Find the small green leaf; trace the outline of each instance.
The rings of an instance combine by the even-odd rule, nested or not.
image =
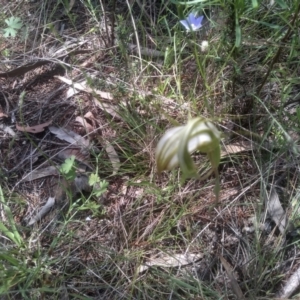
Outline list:
[[[6,23],[8,27],[16,29],[20,29],[23,25],[21,19],[18,17],[11,17],[7,19],[6,18],[5,23]]]
[[[2,204],[3,208],[8,220],[11,227],[11,229],[8,229],[1,221],[0,224],[0,231],[1,231],[9,238],[13,241],[14,241],[16,245],[21,246],[22,242],[22,239],[18,231],[17,230],[15,222],[12,214],[10,208],[6,205],[3,193],[1,186],[0,187],[0,201]]]
[[[68,174],[72,169],[74,165],[75,158],[76,157],[72,155],[71,157],[67,158],[63,164],[62,164],[60,168],[60,172],[64,174]]]
[[[102,194],[106,192],[108,186],[108,182],[104,180],[105,181],[100,181],[97,185],[97,187],[93,192],[96,197],[98,197],[102,195]]]
[[[67,158],[63,164],[62,164],[60,168],[60,172],[65,176],[67,180],[74,180],[76,176],[75,167],[75,156],[72,155],[71,157]]]
[[[288,9],[288,5],[282,0],[275,0],[276,3],[283,9]]]
[[[23,24],[20,18],[16,17],[11,17],[7,19],[6,18],[5,23],[6,23],[8,27],[4,29],[4,37],[15,37],[17,33],[17,30],[21,28],[23,25]]]
[[[3,36],[6,37],[6,38],[12,36],[10,37],[15,37],[17,32],[15,29],[11,28],[5,28],[4,31],[5,32]]]
[[[100,182],[100,179],[98,175],[93,173],[91,175],[90,173],[89,180],[89,184],[90,186],[94,186],[96,183]]]
[[[98,212],[101,206],[101,205],[96,203],[92,201],[90,201],[81,206],[77,208],[78,210],[82,211],[86,210],[90,210],[94,213],[92,214],[96,214],[96,212]]]

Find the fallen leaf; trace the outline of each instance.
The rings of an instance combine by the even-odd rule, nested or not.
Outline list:
[[[192,263],[198,260],[203,258],[203,254],[196,254],[187,253],[183,254],[165,255],[163,255],[154,257],[149,259],[145,264],[141,265],[138,269],[138,273],[140,273],[144,271],[153,266],[166,267],[166,268],[175,267],[181,267]]]
[[[104,146],[110,160],[113,168],[113,172],[112,175],[116,175],[120,167],[120,160],[118,155],[114,148],[111,144],[112,143],[106,143]]]
[[[94,116],[90,111],[88,112],[84,115],[85,120],[86,119],[89,120],[92,124],[95,129],[97,126],[97,121],[96,121]]]
[[[94,121],[95,118],[93,114],[91,113],[93,112],[88,111],[90,112],[88,112],[83,116],[86,118]]]
[[[219,256],[221,262],[225,269],[227,274],[230,281],[230,284],[233,291],[237,298],[235,298],[241,300],[246,299],[244,296],[242,291],[234,275],[232,268],[229,263],[225,260],[225,258],[220,255]]]
[[[82,116],[77,116],[75,120],[75,121],[79,123],[86,129],[87,133],[89,133],[93,131],[94,130],[93,126],[86,121],[85,118],[81,117]]]
[[[252,151],[253,149],[252,143],[249,141],[244,141],[240,143],[235,143],[227,145],[222,146],[221,157],[231,154],[234,154],[247,151]]]
[[[287,223],[286,216],[285,212],[281,205],[278,194],[277,193],[274,187],[272,187],[270,193],[269,197],[265,197],[267,209],[267,211],[270,216],[274,222],[275,222],[279,229],[282,234],[284,234],[286,227]]]
[[[58,79],[67,84],[71,86],[67,92],[67,99],[76,94],[80,91],[82,91],[93,94],[93,93],[98,95],[102,98],[109,100],[113,100],[113,98],[112,94],[108,92],[104,92],[94,89],[90,88],[87,84],[87,81],[85,80],[78,82],[77,83],[71,80],[61,76],[56,76]]]
[[[82,147],[88,147],[89,145],[89,141],[76,133],[70,130],[56,127],[52,126],[49,127],[50,132],[56,135],[56,137],[60,139],[68,142],[73,145],[77,145]]]
[[[71,85],[71,86],[67,92],[66,96],[66,100],[67,99],[78,93],[79,91],[83,91],[91,94],[95,94],[106,100],[113,100],[113,97],[111,93],[105,92],[90,88],[87,84],[87,81],[85,80],[76,83],[71,80],[61,76],[55,76],[59,79],[65,83]],[[117,106],[110,103],[104,103],[100,101],[94,97],[93,100],[94,104],[111,115],[115,118],[122,119],[120,115],[118,113],[118,108]]]
[[[118,107],[115,105],[102,102],[95,98],[93,98],[93,100],[94,104],[104,111],[111,115],[114,118],[118,118],[116,119],[122,120],[122,118],[118,112]]]
[[[9,134],[14,137],[16,134],[9,126],[5,126],[4,124],[0,124],[0,129],[1,129],[5,132]]]
[[[6,117],[7,119],[8,115],[4,114],[6,113],[0,112],[0,118]]]
[[[36,215],[37,216],[32,217],[28,223],[28,226],[30,226],[36,223],[36,222],[41,220],[51,209],[55,204],[55,198],[53,197],[49,197],[46,204],[43,206],[42,207]]]
[[[41,124],[40,124],[33,126],[28,126],[24,127],[17,124],[16,125],[17,130],[24,132],[36,133],[43,132],[45,128],[45,127],[49,126],[52,122],[52,120],[49,121]]]
[[[299,288],[300,284],[300,267],[298,267],[298,268],[287,281],[279,292],[276,296],[280,298],[281,299],[289,299],[292,294]]]
[[[22,178],[21,182],[26,182],[49,176],[53,175],[57,175],[59,174],[59,170],[55,167],[54,166],[50,166],[45,168],[34,170],[27,174]]]

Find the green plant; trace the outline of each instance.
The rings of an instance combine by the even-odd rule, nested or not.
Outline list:
[[[191,157],[191,154],[197,150],[203,153],[206,153],[210,162],[213,170],[205,176],[205,178],[212,172],[214,172],[216,176],[215,192],[217,202],[220,190],[218,168],[220,161],[220,142],[221,134],[212,123],[200,117],[198,118],[190,119],[185,126],[180,126],[169,129],[163,136],[159,142],[156,151],[156,159],[158,172],[166,170],[171,170],[179,165],[183,174],[183,179],[194,177],[199,178],[198,173]]]
[[[2,188],[0,186],[0,204],[3,209],[3,215],[8,224],[4,224],[3,220],[0,223],[0,232],[8,239],[4,242],[2,239],[0,247],[0,275],[1,279],[0,294],[3,295],[7,294],[13,288],[21,289],[21,293],[26,299],[24,290],[29,289],[33,281],[40,281],[44,275],[49,275],[50,273],[49,267],[50,263],[38,249],[32,251],[28,245],[27,240],[23,239],[21,234],[19,233],[18,226],[14,220],[12,213],[5,200]]]
[[[13,16],[5,20],[6,25],[7,23],[7,28],[4,28],[4,37],[8,38],[9,37],[15,37],[18,31],[24,25],[19,17],[13,17]]]
[[[100,180],[99,176],[97,174],[93,173],[89,175],[89,185],[93,187],[93,189],[92,194],[96,196],[96,197],[100,197],[102,194],[106,192],[108,186],[108,182],[105,180]]]
[[[8,238],[15,243],[16,246],[21,247],[23,243],[22,237],[21,236],[18,231],[13,217],[10,209],[5,201],[4,195],[1,186],[0,187],[0,203],[2,206],[10,227],[9,229],[1,220],[0,223],[0,231]]]
[[[63,164],[62,164],[60,168],[60,172],[65,176],[67,180],[74,180],[76,176],[75,160],[75,156],[73,154],[72,156],[66,159],[65,160]]]

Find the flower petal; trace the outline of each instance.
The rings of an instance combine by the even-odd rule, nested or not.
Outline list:
[[[194,25],[199,28],[202,26],[202,23],[204,16],[201,16],[197,17],[194,21]]]
[[[193,149],[197,144],[197,149],[202,152],[207,153],[213,151],[219,146],[219,142],[221,137],[221,134],[215,126],[215,125],[208,121],[204,122],[198,122],[196,126],[194,127],[190,137],[189,146],[189,148]]]
[[[187,31],[195,31],[201,28],[202,27],[202,23],[204,16],[201,16],[197,17],[197,14],[193,12],[191,12],[185,20],[181,20],[180,23],[184,26]]]
[[[188,16],[186,20],[187,20],[189,24],[194,24],[196,21],[197,17],[195,13],[191,12]]]
[[[189,140],[188,147],[189,153],[191,153],[191,154],[198,149],[201,151],[205,146],[209,146],[212,141],[212,140],[211,136],[207,133],[202,133],[202,134],[194,136],[193,138]],[[207,151],[202,151],[203,152],[207,153]]]
[[[198,118],[190,119],[185,126],[179,126],[169,129],[163,136],[159,142],[156,149],[156,159],[157,169],[159,173],[165,170],[170,170],[179,165],[184,179],[192,177],[197,175],[197,171],[191,156],[192,153],[197,150],[207,154],[212,166],[212,168],[217,175],[217,170],[220,160],[220,142],[221,134],[212,122],[199,117]]]
[[[190,31],[191,30],[191,26],[189,22],[186,20],[180,20],[180,23],[184,26],[187,31]]]
[[[184,126],[179,126],[170,129],[165,133],[159,142],[156,149],[156,159],[158,172],[164,171],[165,170],[169,170],[177,166],[178,164],[178,160],[177,155],[178,145],[180,141],[180,136],[183,129],[184,131]]]

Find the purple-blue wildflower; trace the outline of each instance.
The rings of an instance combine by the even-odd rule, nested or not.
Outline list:
[[[202,23],[204,16],[197,16],[196,13],[191,12],[186,19],[182,20],[180,20],[180,23],[184,26],[187,31],[195,31],[199,30],[202,26]]]

